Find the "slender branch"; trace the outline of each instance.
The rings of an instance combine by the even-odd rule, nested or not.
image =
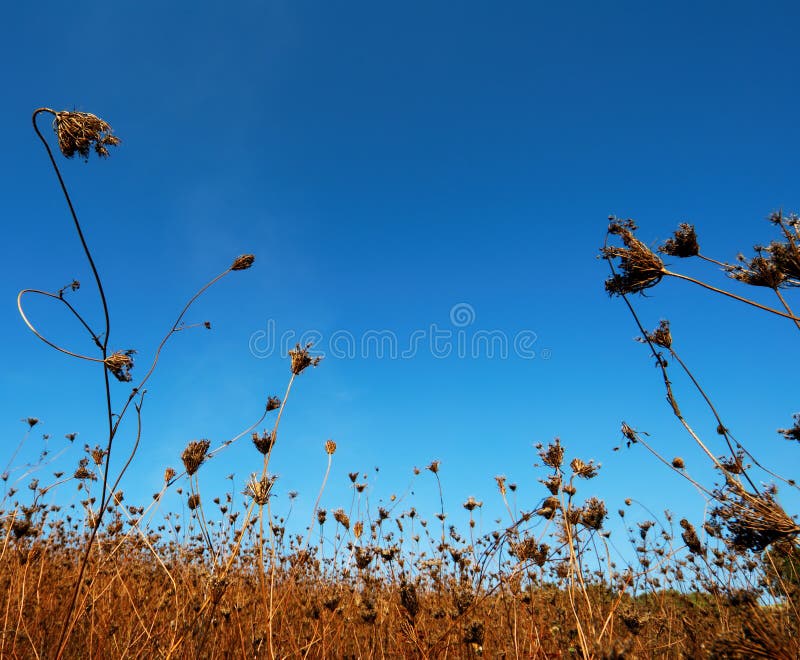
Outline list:
[[[724,295],[762,310],[798,322],[800,319],[792,314],[785,313],[770,307],[761,304],[754,301],[713,286],[691,277],[687,276],[664,269],[663,274],[690,282],[717,293]]]

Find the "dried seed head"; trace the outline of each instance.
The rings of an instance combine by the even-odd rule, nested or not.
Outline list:
[[[665,254],[681,258],[693,257],[699,255],[699,246],[695,229],[693,225],[686,223],[681,223],[678,229],[674,232],[673,237],[667,240],[658,250]]]
[[[102,465],[104,458],[108,452],[102,449],[98,446],[95,446],[95,448],[91,450],[92,459],[97,466]]]
[[[741,265],[731,266],[727,269],[729,277],[749,285],[777,289],[784,284],[787,276],[783,271],[773,260],[772,256],[764,257],[761,248],[757,248],[758,255],[747,261],[743,255],[738,256]]]
[[[575,476],[587,479],[590,479],[596,476],[600,466],[595,464],[591,459],[588,464],[583,462],[581,459],[576,457],[571,461],[570,466],[572,471]]]
[[[647,339],[654,344],[670,350],[672,343],[672,338],[670,328],[670,324],[668,320],[662,320],[654,331],[646,334]]]
[[[318,523],[323,526],[327,518],[327,512],[325,509],[321,509],[317,511],[317,517]]]
[[[554,442],[548,444],[546,450],[539,451],[539,454],[544,464],[555,469],[560,468],[563,462],[564,448],[560,443],[560,438],[555,438]]]
[[[207,457],[207,453],[211,443],[206,439],[194,440],[190,442],[182,453],[181,458],[188,475],[194,475]]]
[[[261,454],[266,455],[269,453],[274,445],[276,438],[275,431],[269,432],[265,430],[260,437],[257,432],[253,432],[252,437],[253,444]]]
[[[325,450],[328,455],[333,455],[335,452],[337,447],[336,442],[330,439],[325,442]]]
[[[112,129],[110,125],[98,117],[89,113],[64,111],[55,113],[54,128],[58,138],[59,148],[65,157],[71,158],[77,153],[87,161],[92,147],[99,157],[106,157],[110,154],[107,147],[116,146],[120,143],[120,139],[112,134]]]
[[[192,493],[188,496],[187,505],[190,510],[194,510],[200,505],[201,499],[199,494]]]
[[[252,254],[245,254],[247,255],[242,255],[236,258],[231,266],[231,270],[235,271],[249,269],[255,261],[255,256]]]
[[[322,358],[318,356],[313,358],[309,355],[309,349],[314,345],[310,342],[303,347],[297,342],[295,349],[290,350],[289,353],[291,360],[291,370],[293,374],[298,375],[309,366],[317,367]]]
[[[135,350],[128,350],[123,352],[119,351],[112,354],[105,358],[104,363],[108,369],[120,382],[130,382],[132,379],[130,372],[134,365],[134,361],[132,357],[136,352]]]
[[[505,495],[507,491],[506,488],[506,482],[507,478],[502,475],[498,475],[494,477],[501,495]]]
[[[581,521],[588,529],[598,530],[602,527],[603,521],[607,514],[606,506],[603,501],[595,497],[591,497],[586,502],[582,510],[581,517]]]
[[[686,518],[680,520],[680,525],[684,530],[681,536],[684,542],[687,546],[692,554],[699,555],[704,555],[705,553],[694,527]]]
[[[553,495],[557,495],[560,489],[562,481],[561,476],[557,474],[552,474],[548,479],[544,480],[540,480],[550,492],[552,496]]]
[[[176,475],[176,471],[172,468],[170,467],[166,467],[164,475],[164,479],[165,483],[167,483]]]
[[[434,460],[425,468],[435,474],[439,472],[440,463],[442,463],[438,460]]]
[[[266,407],[267,412],[280,408],[281,402],[279,398],[275,396],[269,396]]]
[[[641,292],[659,283],[665,273],[663,261],[649,248],[634,236],[633,231],[637,227],[632,220],[622,221],[612,218],[607,233],[619,235],[625,247],[608,246],[601,249],[601,256],[610,261],[615,258],[620,258],[619,268],[622,273],[616,273],[605,282],[605,288],[610,295],[623,295],[631,293]]]
[[[350,520],[346,513],[341,508],[334,511],[334,519],[340,524],[348,530],[350,529]]]
[[[470,512],[477,508],[482,507],[483,503],[482,501],[477,501],[472,495],[464,502],[463,507]]]
[[[354,524],[353,529],[353,533],[356,539],[360,539],[363,533],[364,527],[363,522],[359,520]]]
[[[778,433],[782,435],[788,440],[794,440],[800,442],[800,413],[793,415],[794,424],[791,428],[785,429],[778,429]]]
[[[684,460],[680,457],[675,457],[672,461],[672,466],[676,469],[683,469],[685,468],[685,464]]]
[[[792,280],[791,284],[796,285],[800,284],[800,247],[796,238],[790,237],[790,240],[785,243],[779,242],[773,242],[765,249],[771,256],[772,262],[777,269],[789,279]]]
[[[254,472],[251,476],[246,486],[244,494],[253,498],[254,502],[260,506],[264,506],[270,497],[272,488],[277,479],[277,476],[266,475],[263,477],[258,477]]]

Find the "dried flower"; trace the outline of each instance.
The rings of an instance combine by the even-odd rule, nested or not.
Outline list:
[[[507,491],[506,490],[506,482],[507,478],[502,475],[498,475],[494,477],[497,484],[499,491],[501,495],[505,495]]]
[[[783,285],[786,279],[786,274],[776,265],[771,256],[764,258],[762,248],[757,248],[757,255],[748,261],[743,255],[737,255],[741,265],[727,267],[727,272],[730,277],[749,285],[777,289]]]
[[[269,432],[265,430],[260,437],[257,432],[253,432],[252,437],[253,444],[261,454],[266,455],[270,452],[275,443],[276,437],[276,431]]]
[[[364,527],[363,522],[359,520],[354,524],[353,529],[353,533],[356,539],[360,539],[363,533]]]
[[[99,446],[95,446],[95,448],[91,450],[92,459],[97,466],[102,465],[104,458],[108,452],[100,448]]]
[[[684,542],[687,546],[692,554],[699,555],[705,554],[694,527],[686,518],[680,520],[680,525],[684,530],[681,536]]]
[[[112,127],[106,122],[91,113],[62,111],[55,113],[54,128],[58,138],[59,148],[65,157],[71,158],[77,153],[87,161],[91,150],[92,146],[99,157],[106,157],[110,154],[107,147],[116,146],[120,143],[120,139],[112,134]]]
[[[438,460],[434,460],[425,468],[435,474],[437,474],[439,470],[440,464],[441,462]]]
[[[194,510],[201,504],[201,499],[199,494],[192,493],[188,496],[187,505],[190,510]]]
[[[254,472],[247,483],[244,494],[250,497],[260,506],[264,506],[270,497],[272,488],[278,477],[270,474],[259,478]]]
[[[619,269],[623,272],[617,273],[605,281],[605,287],[610,295],[622,295],[639,292],[656,285],[663,277],[666,271],[662,260],[651,250],[634,236],[633,231],[637,227],[632,220],[623,221],[612,218],[608,230],[608,234],[615,234],[621,237],[624,247],[613,246],[601,248],[601,256],[609,260],[616,258],[620,259]]]
[[[119,351],[112,354],[105,358],[104,363],[108,369],[120,382],[129,382],[133,379],[129,371],[134,367],[134,362],[132,356],[137,352],[131,349],[123,352]]]
[[[662,320],[654,331],[646,333],[646,338],[654,344],[670,350],[672,343],[672,337],[670,329],[670,324],[668,320]]]
[[[350,520],[346,513],[341,508],[334,511],[334,519],[340,524],[348,530],[350,529]]]
[[[483,503],[482,501],[477,501],[472,495],[464,502],[463,506],[465,509],[471,512],[476,508],[482,507]]]
[[[266,411],[269,412],[276,409],[280,408],[281,402],[279,398],[275,396],[269,396],[266,407]]]
[[[571,461],[570,466],[572,471],[575,476],[587,479],[590,479],[596,476],[600,466],[594,464],[593,460],[590,460],[588,464],[583,462],[581,459],[576,457]]]
[[[252,254],[245,254],[247,255],[242,255],[236,258],[231,266],[231,270],[235,271],[249,269],[255,261],[255,256]]]
[[[169,483],[176,474],[176,471],[171,467],[166,467],[164,475],[164,479],[165,483]]]
[[[308,367],[311,366],[316,367],[322,359],[321,357],[311,357],[308,350],[314,345],[310,342],[303,347],[297,342],[295,349],[290,350],[289,354],[291,358],[291,370],[293,374],[298,375]]]
[[[328,455],[333,455],[335,452],[337,447],[336,442],[329,438],[325,443],[325,450]]]
[[[206,439],[194,440],[190,442],[182,453],[181,458],[187,473],[189,476],[194,475],[207,457],[207,453],[211,443]]]
[[[560,443],[560,438],[555,438],[554,442],[548,444],[547,449],[539,451],[539,454],[544,464],[555,469],[560,468],[563,462],[564,448]]]
[[[698,255],[700,250],[695,229],[693,225],[686,223],[681,223],[678,229],[674,232],[673,237],[667,240],[658,250],[665,254],[681,258],[693,257]]]
[[[782,434],[787,440],[794,440],[800,442],[800,413],[798,413],[794,415],[793,414],[794,424],[791,428],[785,429],[778,429],[778,433]]]
[[[680,457],[675,457],[672,461],[672,467],[676,469],[683,469],[685,468],[685,464],[684,460]]]
[[[586,501],[581,514],[581,521],[588,529],[598,530],[602,527],[603,521],[607,514],[607,510],[603,501],[595,497],[591,497]]]

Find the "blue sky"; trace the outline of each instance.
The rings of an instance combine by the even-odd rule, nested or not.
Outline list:
[[[101,373],[53,352],[27,332],[16,311],[15,294],[25,286],[56,290],[76,277],[85,284],[74,300],[97,321],[97,298],[45,154],[30,128],[30,112],[39,105],[98,113],[124,141],[106,162],[63,162],[63,170],[111,298],[113,348],[139,350],[138,374],[187,297],[242,252],[257,254],[254,269],[229,276],[199,302],[187,320],[212,322],[214,331],[192,330],[174,337],[147,389],[142,446],[124,489],[146,501],[190,439],[204,437],[220,443],[255,421],[267,395],[282,393],[289,375],[286,359],[251,354],[251,337],[261,331],[339,333],[393,332],[400,342],[432,326],[452,330],[452,306],[466,302],[475,316],[464,332],[535,333],[535,358],[437,357],[422,349],[411,359],[329,359],[297,380],[273,459],[281,494],[297,489],[298,526],[308,516],[325,467],[324,440],[334,438],[339,446],[323,506],[347,506],[350,470],[370,472],[372,503],[405,490],[414,468],[440,458],[446,505],[456,519],[467,495],[483,500],[485,530],[502,511],[493,476],[501,473],[519,484],[518,506],[531,509],[544,494],[533,445],[560,436],[570,454],[603,462],[602,474],[581,492],[604,496],[613,512],[624,497],[637,497],[650,507],[699,516],[703,500],[640,448],[615,453],[621,420],[646,431],[669,458],[680,454],[705,482],[712,478],[664,402],[663,386],[623,304],[603,293],[606,265],[596,259],[610,214],[638,219],[645,242],[663,241],[681,220],[696,223],[704,253],[726,260],[774,237],[765,217],[774,209],[798,210],[798,76],[796,35],[800,14],[795,3],[458,3],[310,3],[306,2],[162,3],[44,3],[6,7],[2,45],[6,98],[1,110],[5,139],[0,337],[4,371],[0,425],[9,454],[24,433],[23,417],[38,416],[54,450],[64,447],[63,433],[80,431],[76,444],[103,442]],[[669,280],[636,302],[646,325],[671,318],[677,349],[707,387],[729,427],[762,461],[780,468],[795,464],[797,450],[775,434],[797,412],[796,327]],[[231,471],[241,483],[260,459],[246,438],[201,472],[203,493],[221,494]],[[83,339],[62,311],[33,301],[29,310],[47,334],[77,348]],[[713,446],[715,424],[684,380],[675,374],[677,395],[689,419]],[[423,471],[406,505],[435,512],[434,481]],[[680,262],[674,266],[726,283],[715,271]],[[35,434],[22,458],[35,457],[39,435]],[[118,457],[130,441],[130,425],[121,439]],[[80,456],[74,448],[63,460],[73,465]]]

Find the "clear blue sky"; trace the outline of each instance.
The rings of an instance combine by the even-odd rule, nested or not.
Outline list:
[[[66,432],[80,431],[76,444],[103,442],[100,370],[54,353],[28,332],[16,313],[15,296],[22,287],[57,289],[77,277],[85,285],[73,299],[97,321],[97,299],[54,176],[30,126],[30,112],[40,105],[93,112],[108,120],[124,142],[106,162],[64,162],[64,172],[107,287],[114,321],[112,347],[138,349],[137,375],[187,297],[244,251],[258,255],[253,270],[233,274],[202,299],[187,320],[212,322],[214,331],[193,330],[174,337],[148,390],[142,446],[125,487],[131,501],[148,499],[190,438],[209,437],[216,445],[252,423],[268,395],[283,393],[288,366],[278,355],[256,359],[249,348],[252,334],[264,330],[362,333],[388,329],[404,342],[417,330],[451,327],[450,310],[466,302],[476,315],[465,331],[536,332],[535,358],[438,358],[421,349],[413,359],[329,359],[300,377],[287,409],[273,460],[280,506],[287,507],[286,491],[298,490],[298,526],[307,518],[324,470],[324,439],[340,444],[323,506],[347,506],[350,470],[370,471],[372,502],[404,490],[415,467],[440,458],[446,505],[455,520],[467,495],[485,501],[484,530],[502,513],[493,478],[500,473],[519,484],[518,506],[531,509],[544,494],[532,444],[560,436],[571,454],[603,462],[604,471],[581,492],[605,497],[612,512],[627,497],[697,516],[703,500],[640,448],[615,454],[621,419],[647,432],[668,457],[682,454],[691,470],[703,462],[666,407],[661,381],[622,302],[603,293],[606,265],[595,258],[610,214],[638,219],[645,242],[663,241],[680,221],[696,222],[704,252],[726,260],[774,237],[765,215],[778,208],[798,210],[799,86],[797,3],[460,3],[122,2],[10,3],[3,20],[4,101],[0,113],[5,134],[0,340],[3,368],[0,426],[8,454],[24,434],[23,417],[38,416],[57,451]],[[675,282],[664,282],[637,303],[647,326],[670,317],[677,347],[716,401],[726,422],[755,454],[779,468],[796,465],[797,449],[775,435],[798,409],[796,327]],[[247,438],[200,472],[204,494],[221,494],[232,471],[238,484],[261,463]],[[63,312],[35,301],[30,310],[47,334],[90,352]],[[677,373],[676,392],[689,418],[713,445],[715,424]],[[423,472],[407,505],[434,512],[433,481]],[[118,458],[131,437],[130,424],[119,443]],[[35,433],[25,460],[39,447]]]

